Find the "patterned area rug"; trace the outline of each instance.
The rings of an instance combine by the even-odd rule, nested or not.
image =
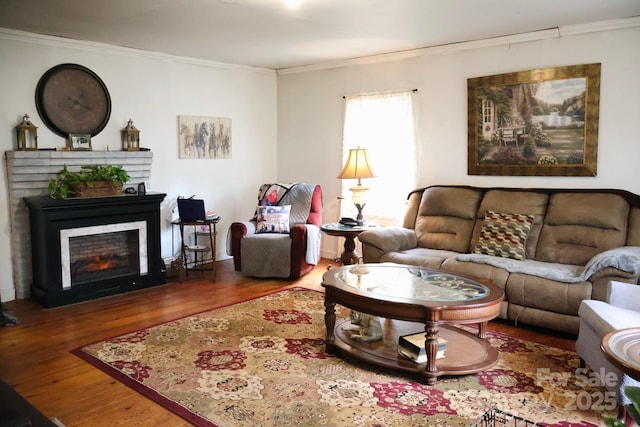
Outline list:
[[[597,397],[605,391],[574,374],[580,363],[576,354],[542,345],[518,340],[501,333],[489,331],[489,340],[500,351],[499,362],[489,370],[475,375],[440,378],[435,386],[425,386],[409,376],[325,353],[324,340],[325,335],[323,293],[297,288],[222,308],[204,312],[72,350],[75,354],[196,425],[229,427],[242,426],[468,426],[475,423],[490,409],[495,408],[546,426],[589,426],[602,425],[603,408],[595,405]],[[338,317],[348,318],[348,309],[337,307]]]

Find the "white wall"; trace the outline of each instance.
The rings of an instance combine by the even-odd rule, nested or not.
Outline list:
[[[227,228],[233,220],[246,219],[253,213],[259,183],[276,180],[276,150],[277,144],[276,113],[276,73],[268,70],[199,61],[102,45],[78,42],[0,29],[0,148],[2,152],[15,149],[15,128],[24,113],[28,113],[38,128],[39,148],[64,147],[65,141],[47,128],[37,114],[34,100],[35,88],[39,79],[46,70],[61,63],[78,63],[96,72],[108,87],[112,100],[112,114],[107,127],[91,141],[94,150],[120,150],[120,132],[130,117],[141,132],[141,146],[152,149],[153,161],[150,183],[152,191],[168,193],[162,207],[162,257],[172,256],[172,235],[170,222],[176,197],[195,195],[205,199],[207,207],[220,213],[222,220],[218,226],[218,259],[226,257],[225,244]],[[228,117],[232,119],[232,158],[224,160],[196,160],[178,159],[177,115]],[[0,216],[0,297],[3,302],[14,299],[10,242],[10,229],[7,200],[6,164],[3,160],[0,181],[0,206],[4,207]]]
[[[305,171],[323,187],[325,199],[324,223],[338,220],[339,205],[336,199],[340,192],[340,181],[335,178],[341,169],[341,151],[344,96],[357,93],[399,89],[418,89],[419,119],[419,166],[418,187],[436,184],[461,184],[481,186],[595,188],[618,188],[640,194],[640,134],[637,127],[640,114],[640,28],[634,27],[515,44],[478,47],[426,50],[416,57],[378,62],[354,61],[340,68],[284,73],[278,76],[278,175],[280,179],[295,177]],[[471,176],[467,174],[467,78],[540,68],[593,63],[602,62],[597,177],[515,177]],[[339,249],[337,239],[323,236],[323,257],[333,257]],[[407,194],[413,188],[405,187],[397,190]]]

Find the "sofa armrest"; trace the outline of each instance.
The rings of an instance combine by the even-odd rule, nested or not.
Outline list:
[[[417,247],[417,237],[414,230],[401,227],[379,227],[381,228],[369,229],[359,234],[358,239],[364,245],[370,245],[383,252],[400,251],[410,249]]]
[[[307,246],[307,229],[304,225],[298,224],[291,227],[289,235],[291,239],[291,276],[296,278],[300,277],[303,264],[305,261],[305,257]]]
[[[640,311],[640,285],[629,283],[614,281],[610,281],[607,286],[607,302],[614,306],[635,311]]]
[[[234,268],[236,271],[240,271],[241,261],[241,239],[246,235],[255,233],[256,227],[256,221],[239,221],[231,224],[227,236],[227,254],[234,257]]]
[[[626,246],[614,248],[600,253],[592,257],[586,265],[581,277],[585,280],[593,281],[595,276],[599,274],[616,274],[616,270],[627,276],[625,277],[640,276],[640,246]]]

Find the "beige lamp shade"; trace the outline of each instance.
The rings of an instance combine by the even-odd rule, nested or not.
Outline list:
[[[365,204],[365,195],[369,189],[361,184],[361,179],[376,177],[370,165],[367,154],[367,149],[357,147],[357,149],[350,149],[346,163],[343,169],[337,178],[342,179],[358,179],[357,185],[349,189],[352,193],[352,200],[358,211],[356,221],[358,225],[364,225],[364,219],[362,213]]]
[[[367,149],[361,148],[356,149],[350,149],[346,163],[343,169],[340,173],[337,178],[342,179],[358,179],[358,184],[360,184],[360,178],[369,178],[376,177],[370,165],[367,155]]]

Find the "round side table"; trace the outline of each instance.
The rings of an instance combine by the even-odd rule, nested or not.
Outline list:
[[[603,337],[601,347],[606,358],[613,364],[626,374],[632,378],[640,381],[640,327],[633,327],[611,332]]]
[[[349,226],[341,224],[338,222],[333,223],[323,224],[321,227],[321,231],[332,236],[342,237],[345,239],[344,246],[344,250],[339,258],[335,259],[345,265],[357,264],[359,261],[359,256],[356,250],[355,238],[369,227],[365,225],[363,226]]]
[[[216,225],[220,220],[219,216],[213,219],[190,221],[175,220],[171,224],[179,226],[181,245],[181,268],[188,278],[189,271],[197,271],[212,270],[212,280],[216,281],[216,246],[217,236]],[[194,238],[194,245],[188,245],[185,241],[184,227],[196,227],[196,230],[193,234]],[[208,237],[208,246],[199,244],[198,237]],[[203,226],[207,228],[207,232],[201,231],[197,231],[197,228],[202,228]],[[211,261],[211,268],[205,268],[204,264]],[[190,260],[187,253],[194,255],[194,259]],[[210,259],[204,255],[208,252],[211,254]]]

